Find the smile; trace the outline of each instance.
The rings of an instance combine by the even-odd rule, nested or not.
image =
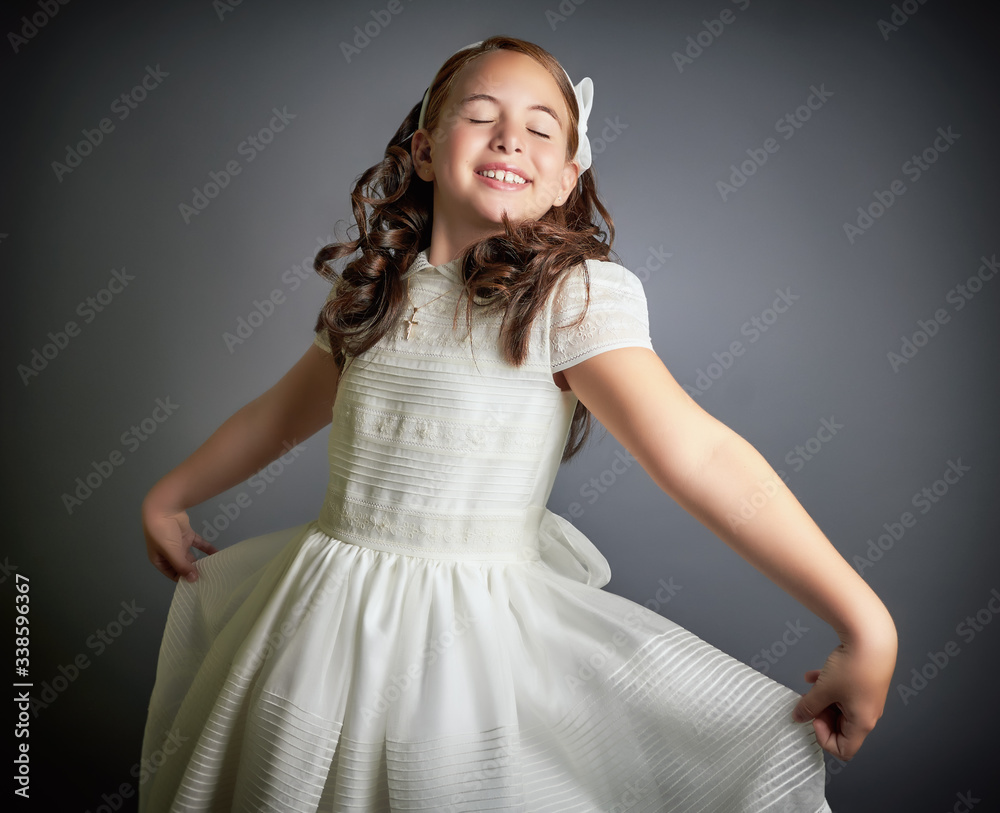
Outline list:
[[[530,182],[515,173],[509,171],[497,170],[483,170],[476,173],[477,175],[502,183],[505,187],[511,185],[525,185]]]

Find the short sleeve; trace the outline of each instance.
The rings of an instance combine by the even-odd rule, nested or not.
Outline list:
[[[315,335],[313,343],[330,354],[332,351],[325,328],[322,328],[315,331]],[[336,296],[338,291],[338,287],[341,277],[337,277],[333,284],[329,293],[325,300],[324,305]]]
[[[549,335],[551,371],[555,373],[608,350],[632,346],[653,349],[649,329],[648,307],[642,283],[634,273],[618,263],[599,260],[585,260],[590,286],[590,301],[588,306],[582,265],[575,268],[560,283],[553,297]],[[573,324],[585,307],[587,315],[577,324]]]

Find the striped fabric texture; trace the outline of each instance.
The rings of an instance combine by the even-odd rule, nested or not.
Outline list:
[[[811,725],[790,720],[799,695],[647,608],[602,589],[611,577],[606,558],[580,530],[546,508],[577,399],[555,385],[552,374],[599,353],[629,346],[652,349],[645,296],[639,279],[620,264],[587,260],[557,291],[532,329],[529,362],[516,369],[503,360],[496,345],[499,317],[477,319],[467,331],[463,304],[452,324],[459,293],[457,262],[431,267],[423,251],[405,275],[418,310],[408,339],[404,323],[351,365],[339,384],[329,437],[330,479],[314,520],[232,544],[199,563],[199,581],[177,583],[164,632],[142,748],[150,773],[140,785],[140,812],[223,811],[290,813],[404,811],[524,811],[528,813],[830,813],[824,797],[824,762]],[[584,270],[590,281],[590,305],[585,312]],[[314,343],[330,351],[322,331]]]

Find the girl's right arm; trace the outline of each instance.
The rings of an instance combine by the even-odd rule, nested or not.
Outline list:
[[[186,510],[244,481],[280,456],[330,423],[339,380],[339,371],[330,353],[312,344],[295,365],[272,387],[231,416],[191,455],[157,482],[147,494],[142,503],[142,519],[148,555],[155,567],[175,582],[180,576],[194,582],[197,578],[193,547],[210,554],[218,551],[191,529]]]

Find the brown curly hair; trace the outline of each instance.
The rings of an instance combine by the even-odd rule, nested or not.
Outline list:
[[[400,278],[430,241],[433,207],[433,185],[416,175],[408,143],[417,128],[422,100],[413,107],[387,145],[383,159],[357,177],[351,197],[358,237],[325,245],[316,255],[313,268],[326,279],[337,282],[328,263],[360,250],[361,254],[346,265],[340,276],[337,294],[327,301],[317,317],[314,331],[325,330],[339,370],[377,343],[403,317],[406,306],[406,283]],[[464,284],[467,324],[471,326],[472,307],[504,311],[498,342],[504,358],[515,366],[526,361],[531,325],[564,275],[587,259],[608,260],[614,238],[613,219],[598,197],[593,168],[582,173],[563,206],[553,207],[538,220],[511,221],[504,210],[501,231],[470,246],[462,253],[460,276]],[[424,125],[433,141],[448,137],[446,128],[441,125],[442,108],[461,70],[472,60],[501,48],[526,54],[548,69],[560,89],[569,112],[567,161],[577,152],[579,112],[575,92],[558,61],[540,46],[514,37],[493,36],[448,58],[431,83]],[[593,417],[584,405],[578,401],[561,461],[566,462],[582,448],[590,433]],[[598,212],[609,229],[607,235],[594,224]],[[589,306],[589,278],[584,264],[584,278]]]

